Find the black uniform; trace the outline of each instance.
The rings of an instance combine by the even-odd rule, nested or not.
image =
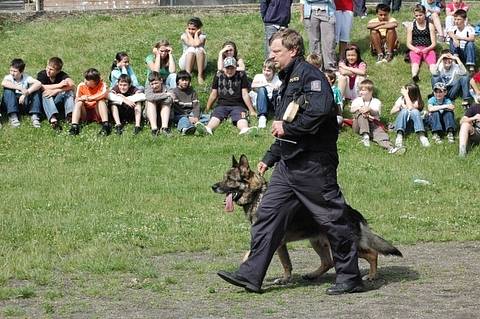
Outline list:
[[[336,143],[338,136],[337,112],[331,88],[323,73],[300,58],[296,58],[283,70],[278,73],[282,83],[275,111],[276,120],[281,120],[288,105],[293,99],[300,103],[299,111],[291,123],[283,122],[285,134],[282,138],[298,142],[295,144],[277,140],[266,154],[263,161],[270,167],[277,163],[267,191],[264,196],[257,212],[258,219],[252,227],[251,256],[241,265],[237,274],[260,288],[272,257],[284,236],[287,225],[295,212],[303,205],[310,211],[318,224],[324,227],[330,241],[337,274],[337,283],[353,284],[361,281],[358,265],[357,245],[353,240],[353,226],[343,216],[345,201],[337,183],[337,175],[338,157]]]

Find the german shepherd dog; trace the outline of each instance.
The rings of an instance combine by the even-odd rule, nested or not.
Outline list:
[[[257,173],[251,170],[246,155],[241,155],[239,162],[232,156],[232,167],[225,173],[223,180],[213,185],[212,189],[215,193],[226,194],[225,211],[234,211],[234,203],[243,207],[246,217],[251,224],[255,223],[257,209],[267,189],[267,181]],[[320,266],[314,271],[303,276],[306,280],[315,280],[334,266],[330,251],[330,245],[328,239],[306,209],[302,209],[296,213],[289,224],[284,238],[277,251],[284,270],[283,278],[276,279],[275,284],[286,284],[292,279],[292,266],[286,243],[294,241],[308,239],[321,260]],[[377,276],[377,266],[378,254],[398,256],[402,257],[402,253],[395,247],[385,240],[371,231],[366,220],[358,211],[347,205],[345,214],[355,226],[355,236],[359,249],[359,257],[366,259],[370,266],[368,275],[364,276],[363,280],[375,280]],[[249,250],[243,259],[248,258]]]

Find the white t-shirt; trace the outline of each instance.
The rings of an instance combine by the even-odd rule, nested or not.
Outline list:
[[[369,101],[364,101],[362,97],[356,97],[351,103],[350,109],[351,113],[355,113],[356,112],[361,108],[365,106],[369,106],[370,108],[370,115],[376,119],[379,120],[381,111],[381,108],[382,104],[380,100],[376,98],[373,98]]]
[[[8,81],[11,82],[16,85],[20,85],[22,88],[27,89],[29,88],[29,84],[33,84],[35,80],[34,79],[34,78],[25,73],[23,73],[19,81],[16,81],[13,77],[13,76],[9,74],[4,77],[4,81]],[[22,92],[18,90],[16,90],[16,91],[17,94],[21,94]]]
[[[282,83],[277,74],[275,74],[270,82],[267,81],[264,74],[263,73],[259,74],[256,74],[252,82],[252,88],[266,87],[268,98],[271,99],[273,95],[273,91],[281,86]]]
[[[461,76],[466,75],[466,70],[462,70],[459,65],[453,62],[449,70],[445,70],[443,63],[440,63],[437,72],[436,76],[437,75],[441,77],[443,84],[444,82],[446,86],[451,86],[453,82],[458,80]]]
[[[475,34],[475,32],[474,28],[470,25],[466,25],[463,29],[463,30],[460,31],[457,26],[454,26],[448,29],[447,32],[452,32],[456,35],[462,37],[467,37]],[[463,49],[464,49],[467,41],[463,40],[460,40],[460,48]]]

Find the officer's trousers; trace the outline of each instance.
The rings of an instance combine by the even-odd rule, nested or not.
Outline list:
[[[337,161],[336,154],[316,153],[315,156],[301,154],[292,160],[278,162],[274,171],[267,191],[264,196],[257,212],[258,219],[252,227],[251,234],[251,252],[249,258],[240,267],[237,273],[253,284],[261,286],[272,257],[284,237],[288,225],[294,215],[299,208],[306,207],[312,214],[314,219],[326,233],[330,242],[337,275],[336,283],[358,283],[361,279],[358,266],[357,244],[354,240],[354,228],[350,221],[343,217],[345,206],[345,201],[337,183],[336,175]]]

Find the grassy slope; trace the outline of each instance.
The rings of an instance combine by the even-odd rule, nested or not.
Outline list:
[[[5,125],[0,131],[0,252],[2,267],[0,283],[8,287],[8,279],[26,279],[42,285],[52,285],[57,273],[90,273],[102,276],[115,271],[136,273],[148,277],[157,277],[148,257],[166,252],[190,251],[210,249],[220,254],[230,249],[245,249],[249,239],[248,226],[239,210],[233,216],[222,213],[222,198],[210,191],[209,186],[221,178],[230,161],[230,155],[246,153],[254,166],[273,139],[265,132],[258,138],[238,137],[233,127],[224,124],[212,138],[174,136],[170,139],[152,139],[146,130],[141,136],[133,137],[129,131],[121,137],[98,138],[96,125],[89,125],[78,138],[70,138],[66,132],[56,136],[45,124],[41,130],[34,130],[26,123],[16,131]],[[365,214],[376,231],[394,242],[413,243],[419,241],[476,240],[480,238],[477,192],[480,188],[477,171],[478,148],[464,161],[456,157],[456,145],[434,145],[429,149],[422,149],[414,137],[407,139],[408,152],[402,157],[393,157],[376,147],[366,150],[349,130],[344,130],[339,141],[341,160],[339,179],[349,202]],[[167,37],[173,44],[177,59],[182,51],[178,40],[188,16],[154,13],[138,16],[94,16],[68,17],[53,21],[40,21],[19,25],[5,25],[0,31],[0,68],[6,71],[11,58],[19,56],[27,60],[27,72],[33,74],[42,69],[48,56],[59,55],[66,61],[65,69],[78,83],[85,68],[96,67],[106,76],[116,51],[127,50],[130,54],[133,66],[142,82],[144,78],[143,60],[156,40]],[[263,32],[257,14],[238,14],[228,18],[218,15],[202,16],[208,36],[209,81],[213,75],[216,53],[226,39],[235,39],[251,76],[260,71],[263,58],[262,44]],[[385,115],[398,95],[400,86],[409,80],[409,66],[398,56],[391,64],[375,66],[373,58],[364,53],[371,78],[375,81],[379,98],[385,103]],[[355,20],[353,39],[367,52],[368,42],[365,31],[366,20]],[[416,187],[412,181],[416,177],[431,180],[432,186]],[[428,85],[426,68],[422,67],[422,89],[426,94]],[[17,294],[6,288],[0,291],[0,299]],[[208,89],[198,87],[203,103],[208,95]],[[402,13],[398,20],[410,19],[410,14]],[[400,37],[405,38],[404,30],[400,28]],[[300,28],[296,20],[292,26]]]

